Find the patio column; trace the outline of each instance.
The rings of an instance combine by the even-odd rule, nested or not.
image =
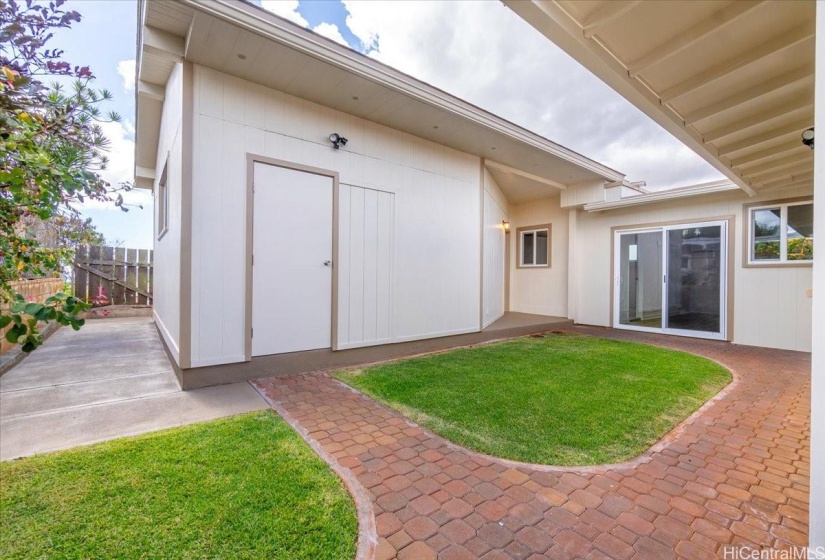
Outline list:
[[[815,259],[813,268],[812,355],[812,378],[811,447],[810,513],[810,526],[809,541],[811,547],[825,547],[825,251],[820,247],[820,254]],[[818,150],[815,150],[814,187],[814,228],[817,235],[825,240],[825,6],[817,2],[816,19],[816,66],[815,89],[815,130],[823,136]]]

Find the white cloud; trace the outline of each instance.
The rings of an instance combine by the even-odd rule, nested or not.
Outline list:
[[[627,174],[629,180],[646,180],[652,188],[688,184],[721,178],[717,171],[499,2],[459,2],[375,1],[343,0],[349,14],[346,23],[352,33],[370,48],[370,56]]]
[[[316,26],[313,31],[323,36],[333,40],[345,46],[349,47],[349,46],[346,40],[342,35],[337,25],[330,23],[323,22]]]
[[[109,140],[109,148],[105,153],[108,158],[108,167],[99,174],[114,187],[122,183],[134,183],[134,128],[131,122],[125,120],[121,122],[108,122],[100,124],[104,134]],[[152,200],[151,192],[144,189],[136,189],[123,193],[124,202],[128,204],[148,206]],[[111,210],[120,211],[113,203],[93,200],[88,200],[83,203],[74,205],[81,210]]]
[[[134,178],[134,143],[132,139],[134,132],[134,126],[127,120],[120,122],[105,122],[100,125],[104,134],[109,141],[109,146],[106,152],[109,162],[107,168],[101,172],[102,177],[114,185],[123,182],[132,182]]]
[[[299,0],[262,0],[261,5],[263,8],[277,15],[300,25],[304,27],[308,27],[308,22],[298,11]]]
[[[133,58],[129,60],[124,60],[119,62],[117,66],[117,72],[122,77],[123,83],[123,87],[126,92],[130,92],[134,91],[135,84],[136,62]]]

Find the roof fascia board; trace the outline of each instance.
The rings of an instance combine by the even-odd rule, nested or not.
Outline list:
[[[146,99],[150,99],[162,102],[165,98],[165,88],[159,85],[150,83],[140,80],[138,80],[137,87],[137,95],[140,97],[145,97]]]
[[[697,133],[687,128],[680,116],[664,105],[652,91],[637,80],[629,76],[627,69],[614,58],[607,56],[606,50],[595,40],[585,38],[579,25],[557,3],[532,0],[501,0],[513,11],[612,88],[695,152],[752,197],[757,192],[731,168],[724,164],[713,146],[704,144],[702,137]]]
[[[216,0],[212,2],[200,2],[196,0],[179,0],[185,5],[238,26],[246,30],[282,44],[398,92],[494,131],[551,154],[609,180],[621,180],[625,175],[573,151],[526,130],[387,66],[337,44],[267,12],[261,8],[233,0]]]
[[[726,181],[714,182],[716,183],[705,184],[670,190],[653,192],[619,200],[607,202],[589,203],[584,205],[584,210],[588,212],[595,212],[621,208],[638,205],[678,199],[724,192],[735,191],[739,190],[739,186],[731,182]]]
[[[168,32],[151,27],[143,26],[143,38],[142,48],[144,52],[153,54],[172,62],[178,62],[183,60],[185,52],[185,43],[183,38],[174,35]]]

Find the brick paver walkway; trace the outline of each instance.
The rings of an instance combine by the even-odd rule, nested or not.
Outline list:
[[[632,463],[591,469],[518,466],[465,451],[418,427],[404,417],[347,388],[323,373],[256,381],[257,386],[359,481],[373,505],[378,538],[377,559],[607,558],[614,559],[721,558],[723,546],[746,545],[756,548],[806,546],[809,483],[810,371],[808,354],[731,345],[724,343],[575,327],[571,331],[655,343],[704,355],[723,363],[736,374],[737,382],[670,438],[669,442]]]

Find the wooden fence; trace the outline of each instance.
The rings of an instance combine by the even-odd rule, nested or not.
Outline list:
[[[29,302],[41,303],[48,298],[53,296],[60,292],[64,291],[64,282],[62,278],[39,278],[27,280],[13,281],[9,284],[12,291],[21,295]],[[17,345],[10,343],[5,339],[5,334],[12,327],[10,325],[0,330],[0,355],[13,348]],[[0,304],[0,312],[8,312],[11,304],[5,305]]]
[[[78,248],[75,255],[73,277],[74,295],[94,305],[140,304],[152,305],[152,285],[153,251],[144,249],[130,249],[119,247],[86,246]]]

